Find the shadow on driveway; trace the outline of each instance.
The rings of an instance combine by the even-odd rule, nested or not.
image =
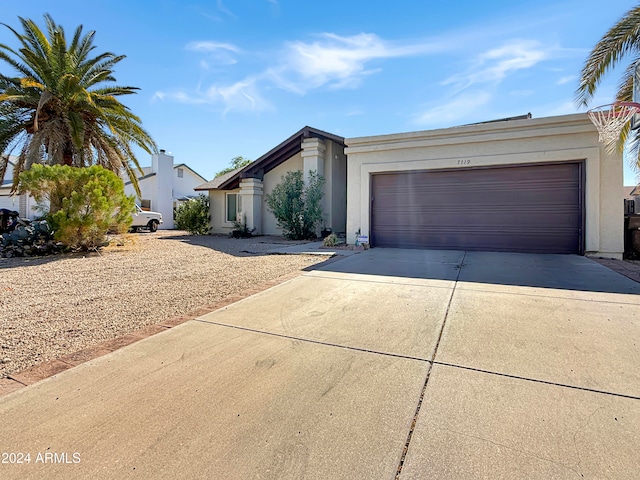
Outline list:
[[[309,269],[327,273],[356,274],[414,279],[438,280],[501,285],[626,294],[640,294],[640,284],[588,258],[575,255],[529,254],[493,252],[473,252],[438,250],[420,250],[375,248],[343,261],[313,267]]]
[[[270,236],[256,236],[248,238],[232,238],[227,235],[182,235],[173,233],[175,234],[165,234],[158,239],[165,241],[168,240],[181,242],[187,244],[211,249],[220,252],[239,257],[248,256],[270,255],[269,251],[275,248],[288,247],[308,243],[308,241],[296,241],[288,240],[284,237]]]

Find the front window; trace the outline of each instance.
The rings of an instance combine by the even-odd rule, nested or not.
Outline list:
[[[234,222],[238,220],[241,209],[241,195],[233,193],[226,194],[226,222]]]

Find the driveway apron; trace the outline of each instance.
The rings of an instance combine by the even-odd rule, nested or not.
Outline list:
[[[386,249],[375,249],[334,262],[224,308],[0,398],[0,451],[30,455],[29,463],[0,463],[0,478],[238,478],[307,479],[408,478],[633,478],[640,467],[636,448],[640,439],[640,356],[640,285],[584,257]]]

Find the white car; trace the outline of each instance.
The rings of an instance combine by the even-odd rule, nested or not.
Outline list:
[[[131,230],[135,232],[142,228],[148,228],[152,232],[156,232],[159,225],[163,223],[162,214],[158,212],[146,211],[142,210],[140,206],[136,204],[136,210],[133,216],[133,221],[131,226]]]

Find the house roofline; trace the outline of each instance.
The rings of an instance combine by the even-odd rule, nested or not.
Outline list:
[[[138,181],[140,181],[151,177],[156,175],[156,172],[152,172],[148,174],[141,177],[138,177]],[[127,185],[129,185],[133,183],[130,181],[128,181],[124,183],[125,187]]]
[[[174,165],[173,169],[180,168],[185,168],[189,170],[205,182],[206,182],[205,178],[203,177],[185,163],[180,163],[182,164]],[[151,172],[147,174],[140,177],[138,177],[138,181],[144,180],[151,177],[155,176],[158,172]],[[125,185],[129,185],[133,182],[129,181],[128,181],[123,184]],[[147,167],[142,167],[145,168],[149,168]]]
[[[181,164],[176,165],[175,164],[174,169],[179,168],[185,168],[189,170],[205,182],[206,182],[206,178],[199,174],[193,169],[186,164],[185,163],[181,163]]]
[[[242,170],[243,166],[238,168],[220,175],[219,175],[210,181],[204,183],[194,188],[194,190],[199,191],[205,191],[214,190],[218,189],[219,185],[226,181],[226,180]]]
[[[294,155],[302,151],[302,141],[307,138],[321,138],[331,140],[343,146],[345,138],[308,126],[306,126],[273,148],[253,162],[241,169],[224,181],[214,189],[225,190],[237,188],[241,178],[263,178],[264,174],[283,163]],[[206,188],[202,190],[210,190]]]

